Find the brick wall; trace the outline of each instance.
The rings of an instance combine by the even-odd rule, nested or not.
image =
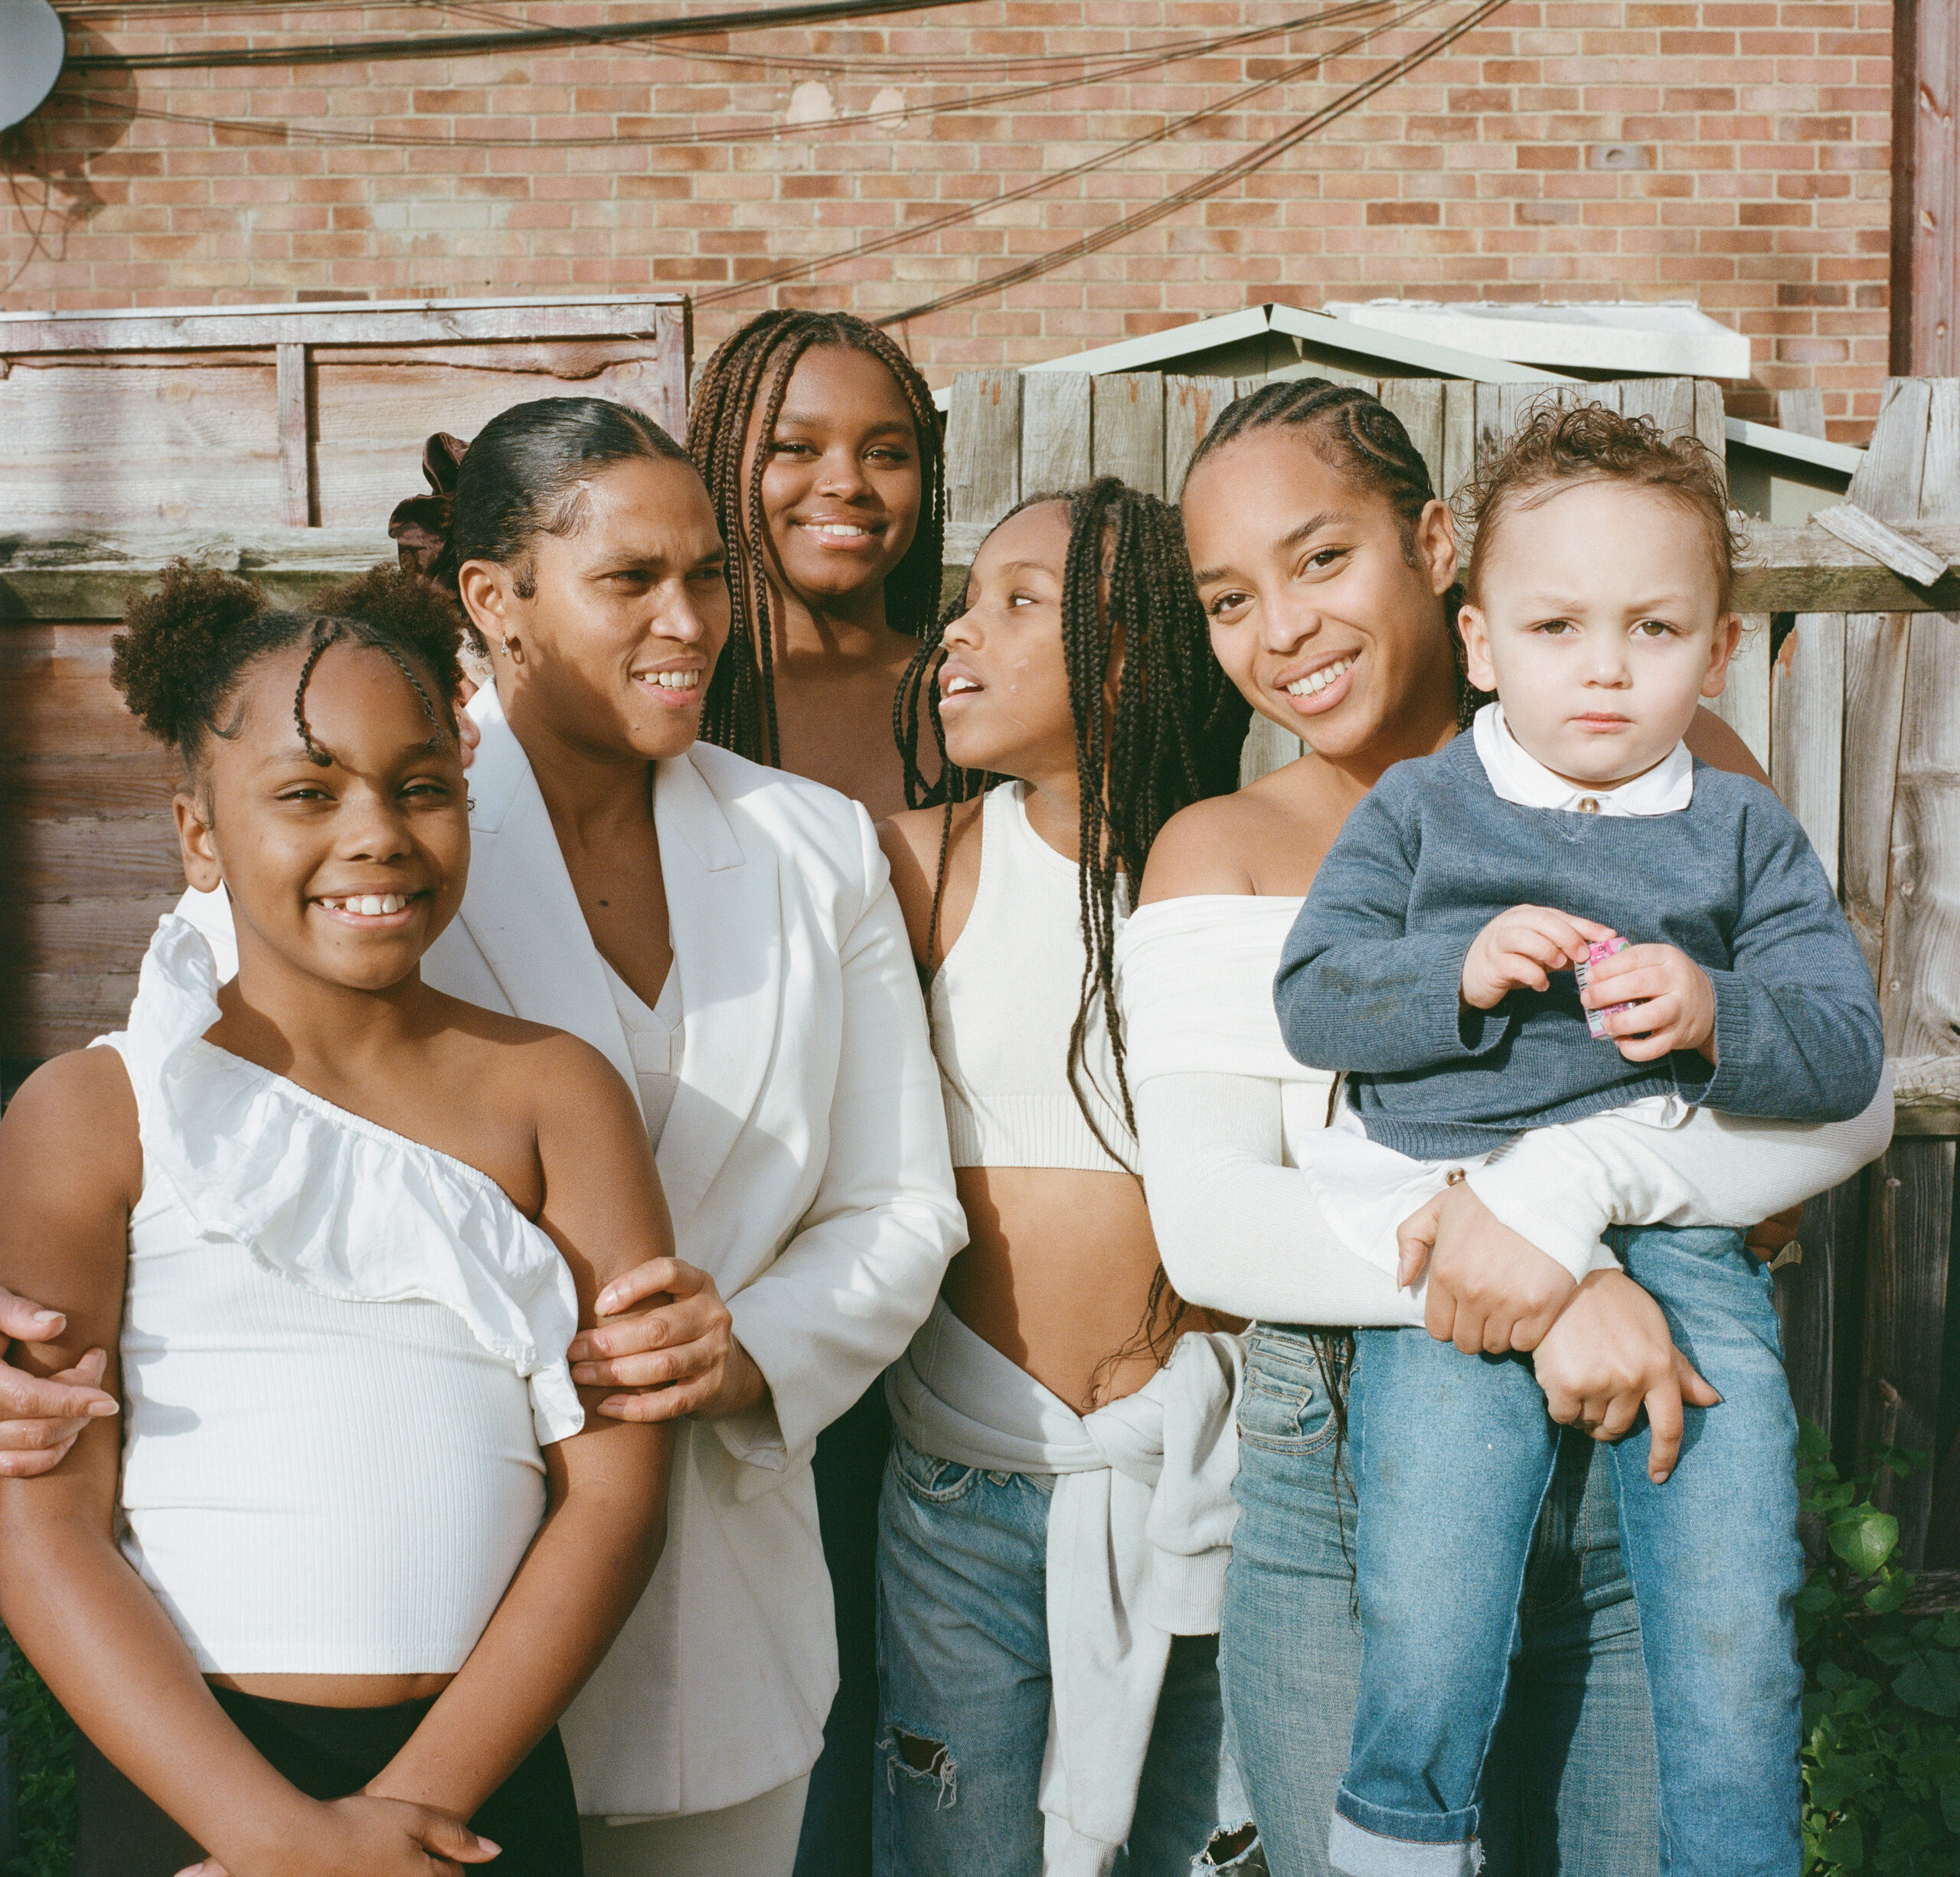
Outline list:
[[[1305,14],[1305,0],[978,0],[844,30],[803,28],[698,40],[697,57],[664,47],[602,47],[293,68],[71,72],[47,106],[5,141],[0,304],[9,308],[679,289],[701,296],[697,332],[708,344],[770,299],[883,315],[968,286],[1163,200],[1340,97],[1469,10],[1455,0],[1398,24],[1392,8],[1116,77],[1101,68],[1168,41],[1202,41]],[[936,382],[969,364],[1028,361],[1273,298],[1690,299],[1752,338],[1756,374],[1730,408],[1766,416],[1776,388],[1821,387],[1834,436],[1863,439],[1886,365],[1891,6],[1880,0],[1512,0],[1486,23],[1259,171],[1084,260],[905,325],[901,335]],[[71,54],[481,29],[486,16],[395,7],[254,14],[126,12],[91,3],[70,21]],[[760,276],[955,212],[1206,111],[1189,129],[1014,204],[774,286]],[[646,0],[539,0],[498,10],[512,22],[576,24],[644,15]],[[1233,96],[1370,29],[1369,40],[1253,98]],[[1070,77],[1070,86],[974,107],[968,100]],[[421,145],[315,141],[308,133],[427,139]],[[784,134],[731,142],[724,134],[760,124]],[[869,126],[830,120],[928,107]]]

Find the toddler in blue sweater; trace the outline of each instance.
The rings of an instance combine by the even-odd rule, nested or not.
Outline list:
[[[1695,762],[1681,741],[1702,697],[1719,694],[1740,622],[1727,609],[1733,550],[1720,467],[1700,446],[1591,405],[1540,413],[1479,482],[1476,558],[1461,620],[1470,682],[1498,697],[1440,753],[1392,767],[1353,812],[1321,869],[1284,952],[1275,994],[1288,1047],[1307,1064],[1347,1072],[1348,1142],[1309,1174],[1331,1223],[1361,1255],[1394,1265],[1396,1228],[1442,1186],[1521,1131],[1613,1108],[1664,1128],[1696,1106],[1804,1122],[1851,1118],[1872,1102],[1883,1071],[1883,1036],[1870,976],[1802,831],[1767,788]],[[1661,1784],[1662,1872],[1796,1877],[1800,1699],[1791,1608],[1802,1573],[1795,1529],[1795,1428],[1768,1281],[1731,1231],[1654,1227],[1613,1236],[1626,1271],[1665,1311],[1675,1343],[1720,1392],[1720,1405],[1687,1409],[1684,1430],[1645,1425],[1615,1445],[1614,1474],[1654,1712]],[[1524,1356],[1467,1353],[1419,1331],[1360,1331],[1350,1399],[1364,1663],[1349,1771],[1337,1797],[1329,1860],[1351,1877],[1468,1877],[1478,1868],[1478,1780],[1505,1689],[1529,1543],[1556,1457],[1557,1433]]]

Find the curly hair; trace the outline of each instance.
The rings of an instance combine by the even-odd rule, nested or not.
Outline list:
[[[234,738],[240,730],[240,712],[230,708],[250,665],[302,643],[308,648],[291,705],[293,719],[306,751],[322,767],[332,759],[315,744],[305,711],[305,692],[320,658],[335,643],[366,645],[388,656],[415,691],[430,720],[452,738],[461,673],[458,657],[462,624],[456,607],[411,572],[384,566],[321,594],[314,610],[303,612],[276,608],[260,586],[178,559],[167,567],[158,589],[134,596],[125,614],[124,628],[112,641],[111,680],[149,733],[177,751],[188,772],[199,770],[211,737]]]
[[[1177,509],[1107,476],[1076,490],[1028,497],[1001,520],[1046,503],[1067,505],[1070,534],[1063,573],[1061,635],[1075,735],[1080,800],[1079,902],[1085,965],[1068,1043],[1066,1072],[1083,1118],[1112,1160],[1128,1164],[1096,1121],[1085,1046],[1097,1011],[1102,1015],[1117,1083],[1112,1102],[1133,1134],[1135,1116],[1126,1072],[1124,1029],[1112,981],[1119,901],[1134,892],[1156,836],[1170,817],[1189,803],[1234,789],[1250,708],[1212,656]],[[894,721],[910,806],[946,808],[923,976],[932,976],[956,804],[976,798],[1001,779],[950,763],[939,713],[937,679],[945,629],[962,610],[956,601],[926,635],[905,672],[895,699]],[[1155,1351],[1184,1313],[1160,1265],[1153,1278],[1141,1343]],[[928,780],[919,758],[928,732],[938,757],[938,774]],[[1111,665],[1121,658],[1113,711],[1106,696]],[[1168,1300],[1168,1321],[1153,1329]]]
[[[1469,599],[1478,601],[1478,573],[1507,517],[1576,483],[1605,481],[1662,491],[1699,520],[1704,530],[1717,579],[1720,609],[1726,609],[1736,566],[1744,556],[1744,544],[1728,503],[1725,468],[1720,459],[1691,433],[1668,438],[1648,416],[1626,416],[1602,405],[1588,403],[1569,407],[1541,406],[1504,444],[1481,462],[1472,481],[1458,494],[1458,504],[1473,525],[1478,548],[1466,581]]]
[[[1275,428],[1296,430],[1315,454],[1355,486],[1386,502],[1396,517],[1405,561],[1416,565],[1416,528],[1429,503],[1438,499],[1428,466],[1398,417],[1374,394],[1357,386],[1311,377],[1272,380],[1229,404],[1197,446],[1186,469],[1184,488],[1208,458],[1243,436]],[[1488,696],[1468,683],[1461,638],[1453,626],[1465,593],[1457,584],[1442,597],[1443,618],[1457,673],[1459,726],[1466,727]]]
[[[701,726],[704,739],[779,765],[780,743],[774,685],[776,607],[762,546],[767,537],[761,491],[768,451],[760,446],[744,476],[743,460],[752,419],[760,412],[759,435],[764,446],[774,433],[796,364],[810,350],[841,347],[874,357],[890,371],[910,409],[917,439],[922,480],[922,505],[913,540],[884,586],[887,624],[913,637],[929,628],[939,606],[946,503],[944,456],[940,421],[929,388],[905,353],[881,330],[848,314],[780,310],[763,312],[740,328],[718,348],[697,380],[689,419],[689,451],[707,487],[730,557],[731,632],[708,686]]]

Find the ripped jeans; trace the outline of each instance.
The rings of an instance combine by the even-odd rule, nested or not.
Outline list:
[[[932,1458],[896,1435],[880,1505],[877,1642],[880,1707],[874,1804],[874,1869],[879,1877],[1040,1877],[1044,1836],[1037,1793],[1050,1722],[1050,1666],[1045,1600],[1047,1537],[1051,1477],[984,1471]],[[1119,1877],[1178,1877],[1216,1869],[1250,1876],[1265,1869],[1255,1843],[1246,1844],[1250,1810],[1226,1743],[1215,1637],[1183,1637],[1173,1641],[1129,1843],[1115,1868]]]

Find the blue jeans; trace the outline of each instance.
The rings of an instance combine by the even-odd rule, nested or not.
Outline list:
[[[1045,1601],[1047,1532],[1053,1480],[1050,1476],[985,1472],[924,1454],[896,1433],[880,1508],[878,1633],[882,1776],[875,1789],[875,1868],[880,1877],[1040,1877],[1044,1830],[1037,1794],[1050,1714],[1050,1660]],[[1259,1870],[1256,1846],[1210,1858],[1214,1836],[1242,1832],[1251,1816],[1226,1745],[1215,1637],[1175,1638],[1152,1735],[1132,1835],[1116,1870],[1127,1877],[1183,1877],[1194,1869]]]
[[[1356,1531],[1351,1474],[1364,1431],[1352,1413],[1348,1440],[1338,1441],[1327,1377],[1305,1329],[1262,1324],[1252,1333],[1240,1412],[1239,1506],[1220,1640],[1228,1718],[1272,1877],[1326,1877],[1328,1821],[1349,1751],[1362,1656],[1353,1572]],[[1655,1877],[1658,1869],[1653,1735],[1635,1608],[1622,1562],[1606,1453],[1579,1432],[1566,1432],[1526,1572],[1519,1644],[1504,1714],[1483,1771],[1485,1877]]]
[[[1661,1870],[1703,1877],[1795,1877],[1799,1868],[1800,1670],[1795,1660],[1792,1601],[1803,1577],[1796,1528],[1795,1431],[1769,1278],[1732,1232],[1647,1228],[1622,1236],[1627,1272],[1663,1305],[1676,1342],[1723,1396],[1713,1410],[1687,1409],[1681,1457],[1670,1480],[1658,1487],[1646,1476],[1650,1436],[1645,1424],[1610,1449],[1625,1553],[1641,1612],[1642,1651],[1655,1717],[1661,1793]],[[1364,1650],[1350,1768],[1337,1797],[1329,1861],[1352,1877],[1472,1877],[1481,1764],[1504,1702],[1532,1529],[1552,1477],[1560,1437],[1525,1359],[1465,1355],[1416,1329],[1362,1333],[1351,1396],[1357,1422],[1357,1579]]]

